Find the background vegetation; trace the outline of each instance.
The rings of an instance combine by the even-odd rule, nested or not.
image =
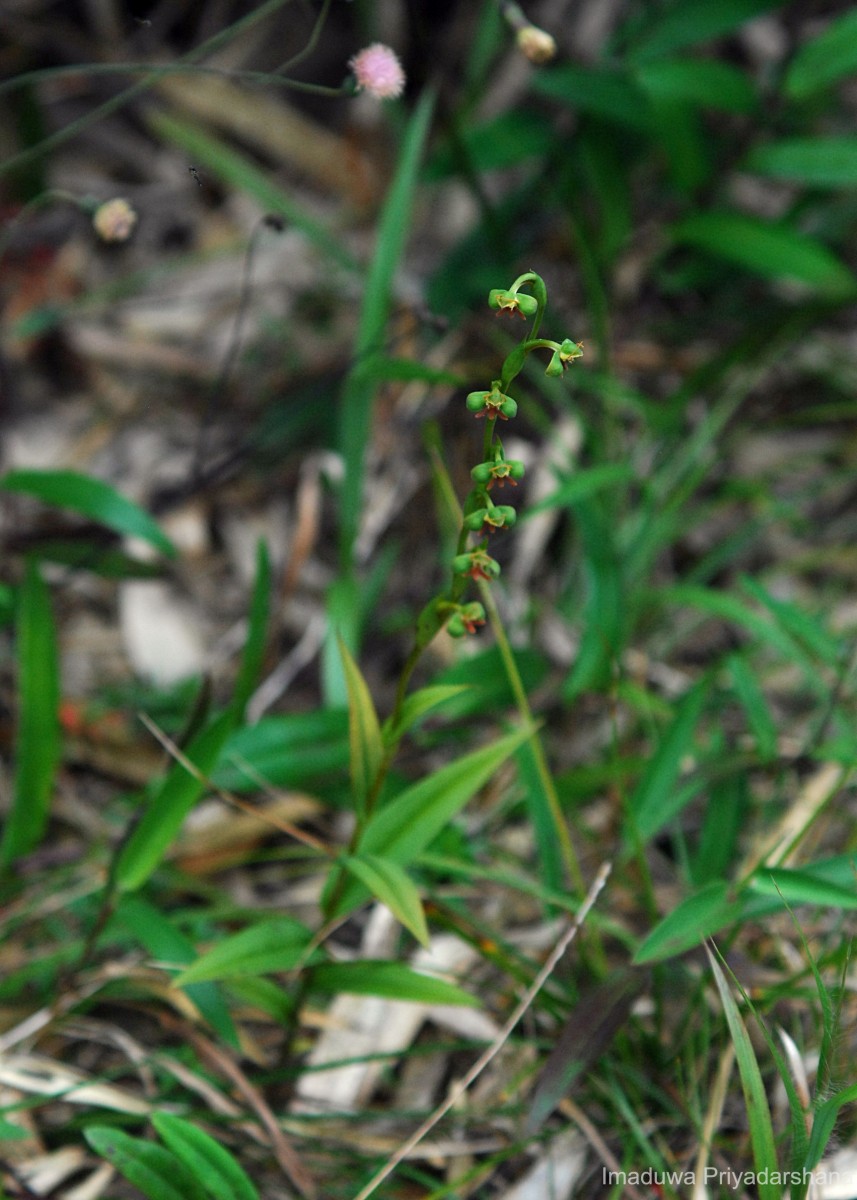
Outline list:
[[[854,378],[857,14],[849,5],[763,0],[601,0],[573,5],[354,0],[120,4],[19,0],[0,11],[3,495],[2,655],[3,829],[0,841],[0,1186],[5,1197],[472,1197],[857,1195],[853,1116],[855,641]],[[530,326],[487,307],[488,293],[531,271],[548,290],[541,338],[583,342],[584,355],[556,378],[531,354],[510,387],[518,415],[500,429],[508,457],[522,464],[514,527],[490,536],[500,578],[471,584],[488,622],[460,639],[441,626],[464,595],[449,573],[485,428],[464,405],[466,394],[489,386]],[[375,40],[395,48],[409,80],[400,100],[355,93],[348,60]],[[92,214],[118,196],[137,214],[129,240],[99,241]],[[551,60],[529,62],[516,37],[530,19],[556,39]]]

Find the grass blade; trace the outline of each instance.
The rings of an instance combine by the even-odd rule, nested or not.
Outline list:
[[[761,1200],[782,1200],[780,1185],[768,1181],[772,1175],[776,1179],[777,1165],[776,1148],[771,1116],[763,1081],[750,1038],[723,972],[711,949],[706,944],[706,951],[734,1047],[745,1099],[759,1196]]]
[[[422,945],[428,946],[429,938],[424,911],[417,888],[403,869],[389,860],[373,855],[354,855],[343,857],[342,862],[346,869],[368,888],[372,895],[388,908],[402,925],[406,927]]]
[[[258,683],[264,660],[268,621],[270,612],[271,580],[270,563],[266,544],[260,540],[257,547],[256,574],[250,608],[249,627],[233,696],[233,704],[238,720],[242,717],[251,695]]]
[[[357,848],[359,855],[374,855],[404,866],[413,861],[433,840],[514,751],[530,736],[531,731],[524,727],[488,746],[468,754],[408,788],[369,819]],[[366,889],[354,879],[345,884],[332,916],[345,913],[365,899]],[[329,889],[335,886],[335,874],[328,885]]]
[[[643,25],[645,32],[641,40],[631,50],[630,56],[633,62],[647,62],[728,33],[745,22],[772,8],[779,6],[784,0],[681,0],[681,2],[667,6]]]
[[[228,184],[253,196],[265,210],[282,217],[292,226],[300,231],[327,259],[350,272],[357,271],[357,265],[343,247],[341,239],[310,216],[281,188],[249,158],[203,130],[194,123],[151,108],[147,113],[148,123],[157,135],[184,150],[195,163]]]
[[[235,934],[222,939],[181,973],[174,982],[181,988],[193,983],[237,976],[258,975],[286,971],[295,966],[303,957],[310,940],[310,931],[298,921],[285,915],[263,920]]]
[[[165,1148],[140,1138],[133,1137],[121,1130],[106,1126],[90,1126],[83,1133],[94,1151],[111,1164],[135,1187],[151,1200],[205,1200],[193,1176],[179,1160]]]
[[[426,91],[417,105],[406,133],[397,169],[380,218],[376,250],[367,278],[354,354],[355,364],[345,383],[342,396],[339,441],[345,464],[345,476],[341,493],[340,526],[340,545],[344,560],[350,562],[362,507],[364,457],[370,430],[372,404],[377,382],[371,359],[383,346],[394,276],[404,244],[410,221],[410,213],[419,167],[433,109],[433,95]]]
[[[802,46],[793,59],[785,78],[784,88],[786,95],[794,99],[804,99],[857,71],[857,10],[850,9],[834,20],[822,34]]]
[[[8,491],[28,494],[48,504],[70,509],[123,535],[141,538],[166,555],[174,556],[176,552],[172,543],[149,514],[105,482],[71,470],[49,470],[21,469],[8,472],[0,481],[0,487]]]
[[[776,223],[738,212],[721,211],[695,213],[671,227],[675,242],[689,244],[705,252],[767,278],[795,281],[824,296],[843,300],[857,291],[857,281],[851,271],[821,242],[782,222]]]
[[[60,760],[61,744],[58,716],[59,698],[59,675],[57,642],[49,591],[41,578],[37,562],[30,560],[18,599],[17,646],[19,705],[16,745],[16,771],[13,797],[0,844],[0,867],[7,866],[39,844],[47,825],[56,771]]]
[[[168,1113],[156,1113],[152,1118],[152,1124],[168,1148],[187,1167],[209,1195],[216,1200],[259,1200],[259,1194],[246,1173],[233,1156],[212,1137],[189,1122]]]
[[[142,885],[156,868],[190,810],[206,789],[205,779],[193,774],[181,763],[176,762],[149,804],[144,815],[124,847],[117,864],[116,879],[118,886],[125,890],[134,890]],[[186,756],[203,777],[209,776],[234,725],[234,712],[230,710],[212,721],[192,740]]]
[[[732,923],[740,919],[743,913],[743,906],[731,897],[729,885],[724,881],[714,881],[703,886],[683,901],[658,924],[643,941],[634,956],[633,963],[639,965],[663,960],[685,952]]]
[[[384,755],[384,748],[380,725],[370,691],[356,662],[340,637],[339,646],[348,694],[350,763],[350,774],[354,807],[358,820],[362,821],[365,817]]]
[[[478,1007],[481,1002],[459,987],[442,979],[425,974],[396,961],[365,960],[322,964],[313,970],[312,988],[335,995],[342,993],[377,996],[428,1004],[447,1004]]]
[[[678,814],[680,803],[691,798],[678,792],[675,785],[680,773],[682,760],[689,749],[707,698],[709,682],[704,678],[688,691],[678,704],[672,724],[664,734],[630,800],[630,808],[640,839],[645,843]]]

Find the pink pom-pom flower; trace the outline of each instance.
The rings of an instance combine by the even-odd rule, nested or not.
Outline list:
[[[392,49],[382,43],[375,43],[360,51],[350,60],[349,65],[354,74],[358,89],[380,99],[396,98],[402,94],[406,80],[405,73],[397,56]]]

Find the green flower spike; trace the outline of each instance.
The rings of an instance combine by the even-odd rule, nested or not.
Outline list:
[[[513,313],[517,312],[523,320],[535,315],[538,309],[538,302],[536,298],[525,293],[519,294],[514,290],[498,289],[492,289],[489,294],[488,303],[490,308],[495,311],[498,315],[503,312]]]
[[[472,634],[476,632],[476,627],[485,624],[485,612],[483,606],[477,602],[472,602],[468,604],[459,606],[450,618],[447,624],[447,630],[452,637],[462,637],[467,633]]]
[[[471,469],[471,476],[474,481],[485,486],[489,490],[496,484],[502,488],[507,481],[513,486],[517,486],[517,481],[522,478],[525,472],[524,464],[518,460],[501,460],[493,462],[484,462]]]
[[[487,392],[483,391],[471,392],[466,399],[466,408],[478,418],[485,417],[489,420],[494,420],[498,417],[504,421],[514,417],[517,412],[517,404],[515,400],[501,393],[499,381],[492,381],[491,390]]]

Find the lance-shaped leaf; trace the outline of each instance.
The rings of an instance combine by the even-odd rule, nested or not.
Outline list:
[[[458,986],[447,981],[424,973],[399,962],[382,960],[360,960],[351,962],[326,963],[315,968],[312,975],[312,986],[317,990],[336,995],[343,993],[377,996],[426,1004],[448,1004],[464,1006],[478,1006],[480,1002]]]
[[[171,1114],[157,1112],[152,1119],[152,1124],[168,1148],[192,1173],[208,1194],[216,1200],[259,1200],[258,1192],[243,1169],[232,1155],[215,1139],[189,1122]]]
[[[389,909],[393,914],[414,936],[422,945],[428,946],[429,940],[424,911],[416,886],[404,870],[397,864],[387,859],[368,854],[347,856],[341,860],[348,871],[367,887],[371,894]]]
[[[39,573],[38,563],[30,561],[18,599],[17,644],[19,702],[16,747],[17,767],[12,801],[0,844],[0,866],[6,866],[38,846],[47,825],[55,775],[61,752],[58,712],[59,698],[59,671],[55,628],[49,592]]]
[[[403,704],[399,720],[394,728],[389,718],[384,724],[382,732],[386,744],[390,744],[407,732],[419,719],[432,709],[470,689],[470,685],[462,684],[460,685],[433,685],[421,688],[409,695]]]
[[[191,983],[232,977],[260,975],[290,970],[301,961],[311,940],[311,933],[307,927],[290,917],[280,915],[257,923],[220,941],[210,950],[201,956],[177,977],[175,984],[181,988]]]
[[[206,789],[205,777],[209,776],[234,725],[235,719],[234,711],[230,709],[205,727],[190,743],[186,755],[198,773],[192,773],[180,762],[175,763],[149,804],[145,813],[120,854],[116,872],[117,883],[122,889],[133,890],[141,886],[157,867],[188,813]]]
[[[266,543],[260,539],[257,549],[256,575],[250,607],[249,626],[233,698],[233,705],[239,717],[243,715],[247,703],[259,680],[263,663],[270,606],[271,572]]]
[[[25,493],[57,507],[70,509],[121,534],[142,538],[166,555],[175,556],[175,547],[149,514],[105,482],[80,473],[68,470],[49,470],[21,469],[8,472],[0,481],[0,487],[9,491]]]
[[[204,1200],[204,1195],[191,1172],[167,1149],[150,1141],[133,1137],[121,1130],[106,1126],[91,1126],[84,1131],[87,1141],[94,1151],[109,1162],[135,1187],[151,1200]]]
[[[531,729],[524,727],[509,734],[490,745],[468,754],[408,788],[369,819],[356,849],[360,856],[373,855],[404,866],[414,861],[504,762],[531,734]],[[331,915],[342,915],[366,899],[366,888],[357,880],[349,880],[342,889]],[[328,883],[328,896],[335,885],[336,873]]]
[[[383,758],[384,748],[379,721],[368,687],[356,662],[340,637],[339,649],[342,660],[348,696],[350,760],[350,775],[355,808],[358,819],[366,814],[368,800],[372,793]]]
[[[751,1040],[723,971],[711,950],[706,946],[707,955],[734,1047],[744,1095],[760,1200],[780,1200],[782,1191],[779,1185],[769,1181],[778,1171],[778,1161],[771,1116],[764,1085]]]

